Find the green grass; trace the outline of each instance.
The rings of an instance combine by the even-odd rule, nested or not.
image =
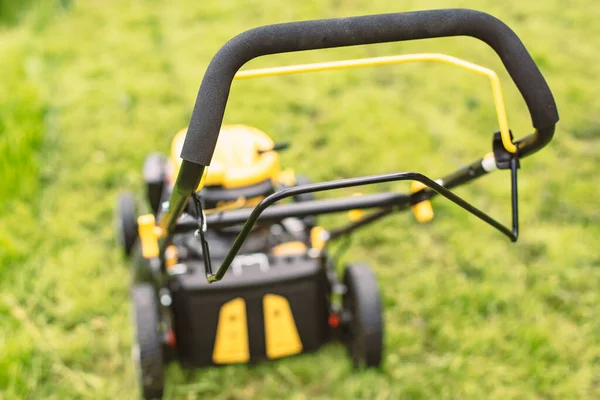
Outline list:
[[[415,399],[588,399],[600,397],[600,195],[597,184],[600,167],[600,102],[598,98],[600,29],[600,3],[594,0],[525,2],[413,0],[316,0],[297,2],[235,0],[201,1],[108,0],[104,1],[60,1],[0,3],[0,243],[0,399],[133,398],[138,393],[130,355],[131,337],[128,291],[129,272],[114,243],[112,228],[113,203],[119,190],[140,190],[140,168],[147,151],[167,151],[172,135],[188,122],[201,77],[212,55],[227,39],[249,27],[284,21],[456,6],[480,8],[505,20],[521,36],[554,91],[561,118],[555,141],[544,151],[523,161],[520,176],[522,238],[514,244],[442,199],[435,200],[436,221],[419,226],[410,214],[397,215],[357,234],[346,258],[370,260],[379,275],[385,304],[386,356],[382,371],[354,372],[342,346],[328,345],[320,352],[251,367],[239,366],[200,370],[191,374],[175,366],[168,368],[168,398]],[[283,163],[318,180],[414,169],[436,177],[489,151],[490,133],[497,129],[490,90],[485,79],[440,65],[407,65],[235,82],[225,120],[255,125],[280,140],[293,140],[293,148],[283,155]],[[275,56],[251,62],[250,67],[416,52],[445,52],[501,71],[511,127],[518,137],[531,131],[527,110],[493,52],[473,39],[457,38]],[[458,192],[508,223],[508,175],[504,171]],[[405,189],[407,184],[389,184],[384,189]],[[341,217],[324,220],[331,225]]]

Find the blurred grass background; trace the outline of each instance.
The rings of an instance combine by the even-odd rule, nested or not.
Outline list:
[[[174,365],[168,370],[167,398],[271,399],[432,399],[600,399],[600,227],[600,197],[597,174],[600,170],[600,110],[599,89],[600,3],[592,0],[479,1],[405,0],[313,0],[298,2],[231,0],[18,1],[2,0],[0,4],[0,355],[0,399],[134,398],[137,394],[135,373],[130,359],[131,333],[128,292],[128,270],[113,239],[113,204],[118,190],[140,190],[142,162],[148,151],[167,151],[173,133],[187,124],[202,75],[212,55],[229,37],[257,25],[286,21],[447,7],[469,7],[484,10],[506,21],[521,37],[554,90],[561,118],[555,139],[548,148],[523,162],[520,183],[522,236],[516,245],[441,198],[435,201],[436,221],[420,226],[409,213],[395,216],[357,234],[346,259],[370,260],[380,277],[386,314],[386,356],[382,371],[353,372],[342,346],[333,343],[319,352],[252,367],[235,366],[188,373]],[[318,180],[413,169],[437,177],[488,152],[491,132],[497,129],[491,93],[485,79],[447,66],[419,64],[332,72],[235,82],[224,122],[255,125],[279,140],[293,140],[293,148],[283,154],[283,163]],[[531,131],[527,110],[493,51],[474,39],[454,38],[274,56],[250,62],[253,67],[418,52],[443,52],[496,69],[502,78],[511,126],[518,138]],[[508,174],[502,171],[457,192],[492,214],[508,222]],[[406,184],[389,184],[367,190],[406,189]],[[344,216],[325,219],[328,225],[343,220]]]

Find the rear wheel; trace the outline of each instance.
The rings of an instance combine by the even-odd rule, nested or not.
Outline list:
[[[119,195],[116,206],[116,235],[118,243],[123,249],[125,255],[129,256],[138,236],[137,215],[137,208],[134,196],[128,192]]]
[[[138,375],[141,394],[143,399],[162,399],[164,384],[164,371],[163,348],[160,326],[159,310],[156,289],[150,284],[135,284],[132,288],[133,314],[135,329],[133,355]]]
[[[346,287],[346,291],[343,297],[343,311],[345,315],[345,342],[355,367],[379,367],[382,361],[383,331],[382,309],[380,295],[376,278],[371,268],[365,264],[351,264],[345,269],[343,281]]]

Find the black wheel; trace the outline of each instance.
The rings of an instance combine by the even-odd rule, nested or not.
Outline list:
[[[343,306],[345,329],[345,342],[355,367],[376,367],[380,366],[382,359],[383,335],[383,326],[381,300],[376,278],[371,268],[365,264],[351,264],[345,269],[343,282],[346,287],[346,291],[343,297]]]
[[[303,194],[297,195],[293,197],[293,202],[303,202],[312,201],[316,199],[315,194],[313,193],[305,193]],[[308,230],[317,225],[316,224],[316,216],[309,216],[301,218],[307,226]],[[296,185],[302,185],[309,184],[313,183],[309,177],[302,175],[298,175],[296,178]]]
[[[139,380],[140,389],[143,399],[158,399],[162,398],[164,385],[164,371],[163,348],[162,340],[160,330],[160,321],[157,295],[154,287],[150,284],[135,284],[132,288],[133,314],[135,335],[134,337],[135,341],[133,349],[133,357],[135,362]]]
[[[155,215],[159,212],[166,174],[167,166],[167,160],[165,156],[159,153],[151,153],[146,158],[143,169],[144,182],[146,183],[147,199]]]
[[[137,213],[137,208],[134,196],[130,193],[124,193],[118,196],[116,207],[116,235],[118,243],[123,248],[125,256],[129,256],[138,236]]]

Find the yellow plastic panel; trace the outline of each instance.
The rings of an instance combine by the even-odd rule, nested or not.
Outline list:
[[[266,294],[263,299],[264,320],[265,328],[266,352],[268,358],[272,359],[297,354],[301,352],[303,348],[289,303],[285,297],[273,294]]]
[[[138,231],[142,248],[142,253],[143,257],[148,259],[159,256],[158,236],[156,228],[154,215],[150,214],[146,214],[138,217]]]
[[[213,363],[218,364],[241,363],[248,362],[250,358],[248,336],[246,309],[245,301],[241,298],[236,298],[222,305],[220,310],[217,330],[213,354]]]
[[[165,253],[165,264],[168,270],[169,269],[178,263],[178,254],[177,247],[173,245],[171,245],[166,248]]]

